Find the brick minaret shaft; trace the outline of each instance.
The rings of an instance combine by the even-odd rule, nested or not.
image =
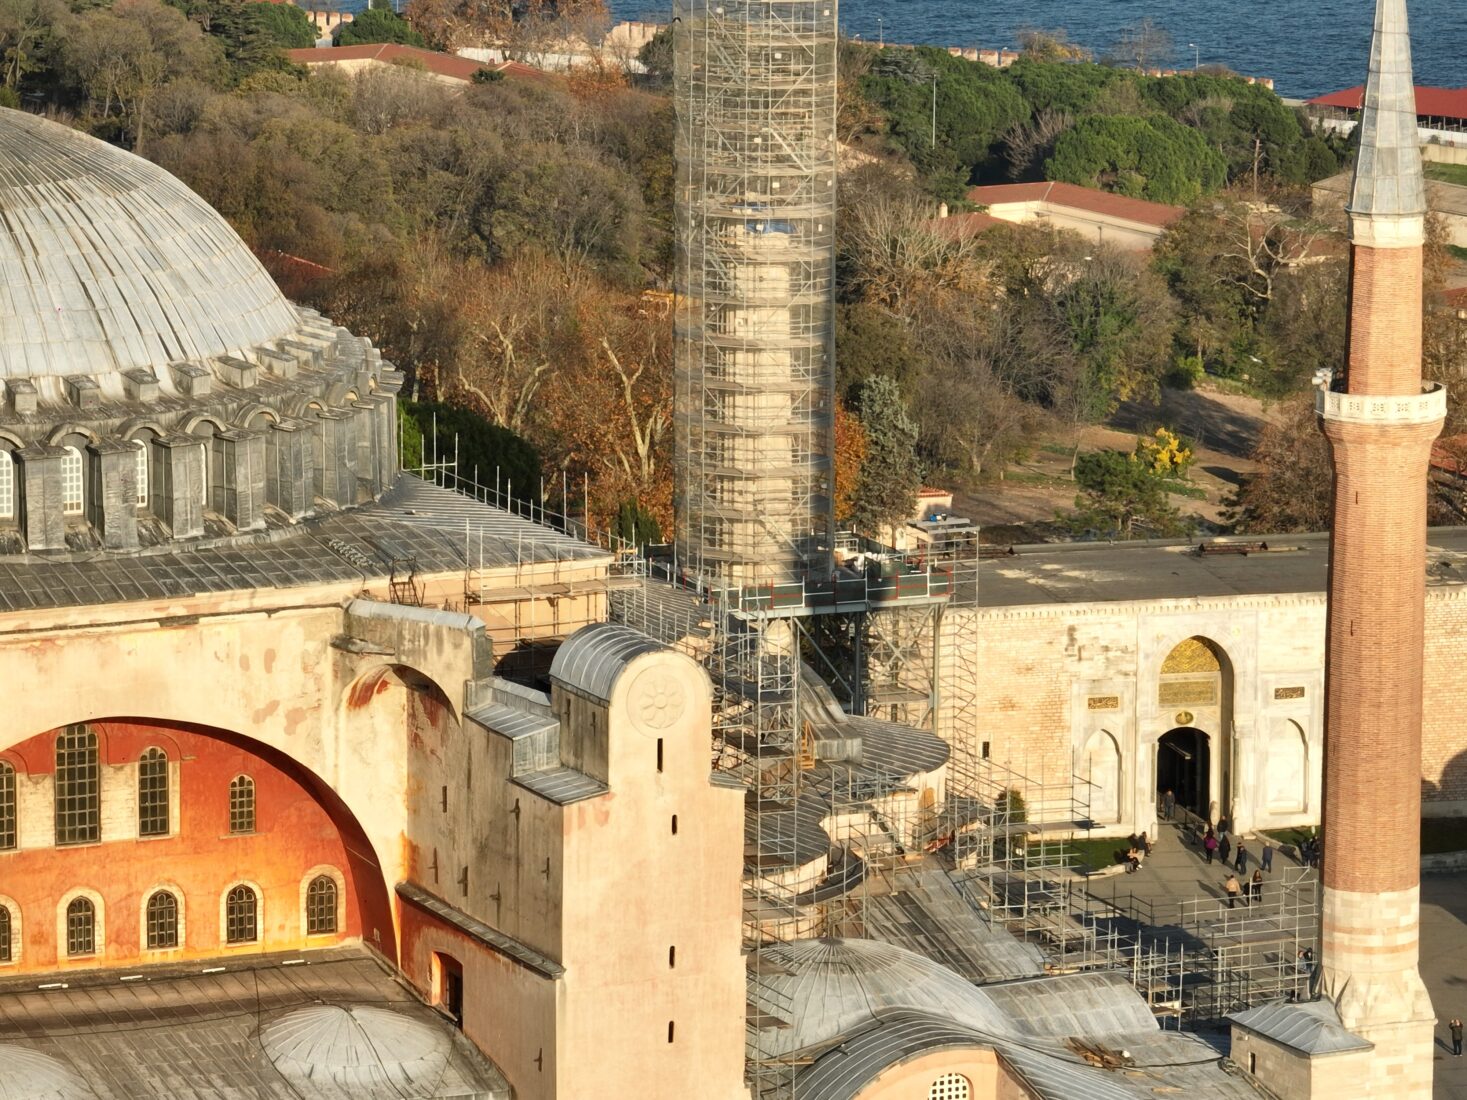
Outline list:
[[[1430,450],[1446,411],[1442,389],[1423,386],[1421,363],[1422,255],[1425,203],[1404,0],[1377,0],[1370,67],[1361,119],[1361,144],[1350,196],[1351,277],[1347,365],[1344,383],[1320,390],[1316,399],[1335,470],[1329,587],[1324,815],[1325,853],[1319,990],[1337,1005],[1343,1024],[1377,1045],[1358,1095],[1427,1100],[1431,1095],[1433,1013],[1418,971],[1419,845],[1427,481]]]

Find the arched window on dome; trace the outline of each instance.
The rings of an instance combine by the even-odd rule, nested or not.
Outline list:
[[[85,509],[85,460],[80,450],[73,446],[66,446],[61,461],[61,494],[63,516],[83,515]]]
[[[0,761],[0,850],[7,850],[17,848],[17,791],[15,770],[8,762]]]
[[[0,450],[0,519],[14,519],[16,515],[15,470],[13,458],[9,451]]]
[[[958,1073],[945,1073],[934,1080],[929,1089],[928,1100],[971,1100],[971,1085],[967,1077]]]
[[[136,438],[131,441],[137,452],[136,457],[136,484],[137,506],[146,507],[149,502],[149,485],[150,467],[149,444],[146,439]]]

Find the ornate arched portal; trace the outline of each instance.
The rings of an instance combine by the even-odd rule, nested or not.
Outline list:
[[[1156,689],[1159,732],[1156,744],[1155,771],[1158,797],[1172,789],[1179,804],[1215,822],[1230,804],[1232,778],[1231,755],[1232,751],[1233,667],[1224,650],[1208,638],[1193,636],[1180,640],[1168,653],[1161,666]]]

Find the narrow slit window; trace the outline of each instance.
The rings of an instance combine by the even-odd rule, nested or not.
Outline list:
[[[0,450],[0,519],[15,519],[15,474],[13,460],[9,452]]]
[[[61,494],[63,515],[69,516],[82,515],[85,510],[85,463],[82,454],[76,447],[66,446],[61,461]]]
[[[671,818],[671,831],[672,835],[677,835],[678,831],[678,816],[674,814]]]
[[[660,774],[664,769],[664,739],[658,737],[656,745],[656,762],[657,770]]]
[[[149,454],[147,441],[142,439],[134,439],[132,443],[136,449],[136,489],[137,505],[146,507],[149,502]]]

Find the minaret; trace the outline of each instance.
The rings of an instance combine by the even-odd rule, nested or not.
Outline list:
[[[1428,1100],[1432,1081],[1433,1010],[1418,972],[1419,844],[1427,484],[1430,449],[1444,422],[1445,392],[1421,379],[1422,261],[1425,205],[1405,0],[1377,0],[1369,73],[1359,127],[1361,142],[1347,210],[1352,250],[1346,374],[1318,392],[1315,404],[1331,449],[1334,477],[1327,643],[1323,888],[1319,992],[1335,1003],[1345,1026],[1376,1045],[1358,1095]]]

